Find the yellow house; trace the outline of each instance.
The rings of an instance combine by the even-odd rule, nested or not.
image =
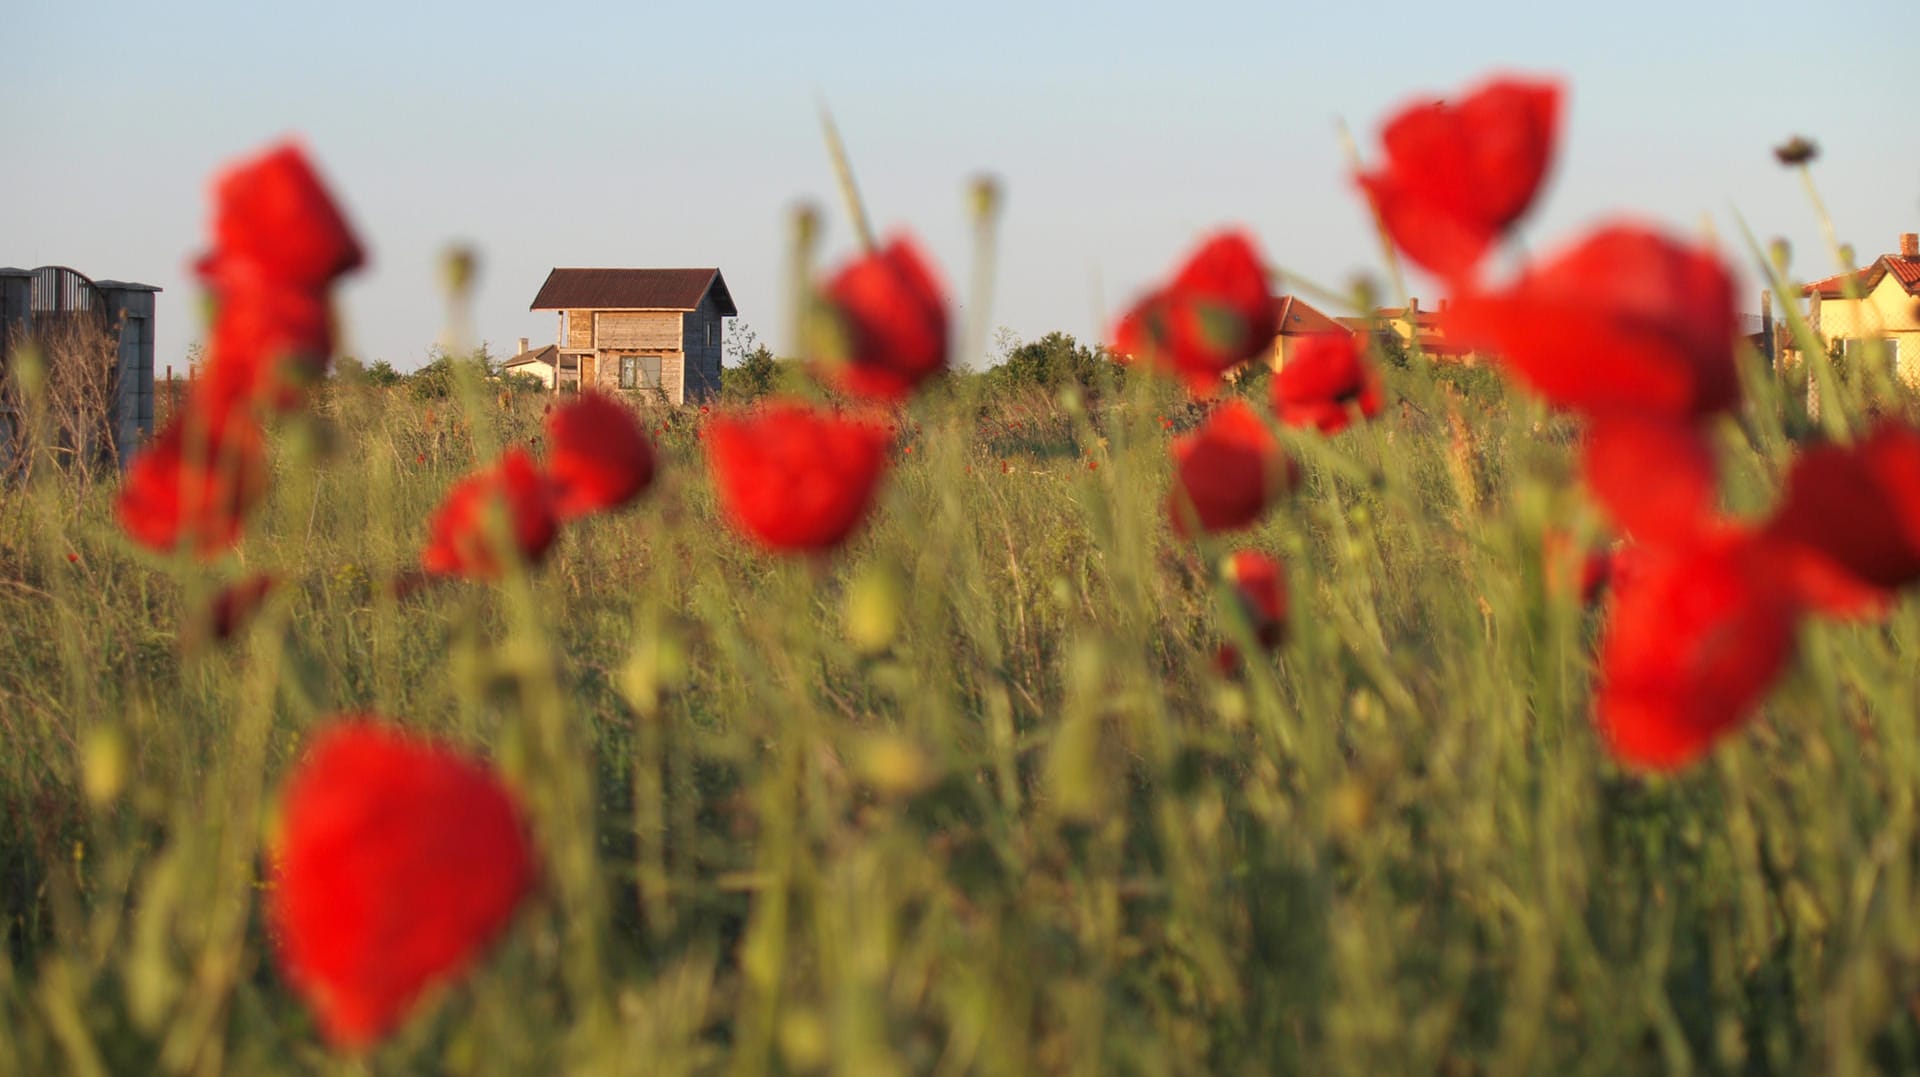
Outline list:
[[[1866,268],[1809,283],[1802,291],[1808,300],[1808,322],[1830,341],[1841,341],[1843,349],[1862,339],[1879,338],[1891,341],[1895,372],[1909,384],[1920,384],[1920,234],[1906,232],[1899,237],[1899,253],[1883,255]]]
[[[1353,331],[1375,331],[1383,343],[1397,343],[1401,348],[1410,349],[1417,345],[1430,361],[1476,367],[1480,357],[1471,347],[1448,335],[1446,327],[1447,300],[1442,299],[1439,311],[1421,309],[1418,298],[1411,298],[1406,307],[1385,307],[1377,309],[1372,318],[1360,317],[1338,319]]]

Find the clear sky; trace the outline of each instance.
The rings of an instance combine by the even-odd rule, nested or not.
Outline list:
[[[201,328],[188,262],[206,231],[205,179],[222,163],[291,132],[307,142],[371,250],[373,263],[340,292],[346,351],[413,368],[446,324],[433,266],[448,241],[469,241],[484,257],[473,327],[501,355],[521,336],[551,341],[556,317],[525,309],[551,266],[721,266],[746,323],[784,350],[784,268],[792,206],[810,200],[827,211],[823,256],[837,262],[854,244],[819,131],[817,102],[834,109],[877,228],[921,235],[957,294],[971,275],[965,184],[981,171],[1000,177],[1007,193],[993,322],[1030,339],[1054,329],[1098,337],[1112,310],[1165,271],[1203,230],[1231,222],[1250,226],[1276,264],[1334,285],[1381,266],[1364,210],[1352,193],[1336,132],[1343,119],[1369,155],[1382,117],[1412,97],[1452,93],[1498,69],[1562,77],[1571,103],[1554,182],[1523,232],[1528,248],[1547,251],[1594,221],[1626,212],[1695,232],[1709,219],[1741,262],[1735,208],[1766,238],[1789,238],[1801,277],[1833,271],[1797,176],[1773,164],[1769,147],[1799,132],[1822,146],[1816,174],[1840,237],[1868,260],[1920,225],[1920,119],[1913,104],[1920,54],[1920,2],[1595,2],[1111,3],[1059,11],[1035,3],[425,4],[126,3],[7,0],[0,24],[7,88],[0,111],[0,265],[68,264],[90,275],[160,284],[158,363],[179,365]],[[1430,303],[1436,286],[1416,279],[1410,289]]]

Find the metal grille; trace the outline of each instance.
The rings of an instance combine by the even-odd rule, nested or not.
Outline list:
[[[74,270],[60,266],[43,266],[32,271],[30,288],[29,311],[34,314],[78,312],[104,312],[105,305],[103,297],[90,279]]]

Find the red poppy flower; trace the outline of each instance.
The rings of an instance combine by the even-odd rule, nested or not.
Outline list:
[[[1416,263],[1448,279],[1467,279],[1495,240],[1529,208],[1554,154],[1562,94],[1558,84],[1506,78],[1489,81],[1455,103],[1440,101],[1405,107],[1381,132],[1386,158],[1379,170],[1357,176],[1395,245]]]
[[[1272,557],[1255,550],[1240,550],[1226,559],[1223,575],[1233,588],[1233,593],[1251,629],[1256,642],[1268,649],[1278,647],[1285,637],[1288,602],[1286,578],[1281,565]]]
[[[429,522],[429,541],[422,555],[422,567],[432,573],[478,579],[497,579],[504,570],[508,553],[530,564],[539,563],[558,534],[552,483],[523,449],[508,449],[495,465],[462,478],[449,491]],[[498,536],[511,540],[511,550],[499,548]],[[504,515],[497,521],[489,517],[495,511]],[[506,530],[496,535],[496,523]]]
[[[1379,375],[1365,362],[1358,336],[1336,333],[1307,336],[1273,379],[1271,388],[1273,408],[1281,422],[1293,427],[1313,427],[1328,435],[1339,433],[1351,424],[1356,408],[1362,418],[1374,418],[1381,410],[1383,398]]]
[[[1618,580],[1598,657],[1600,676],[1595,705],[1596,722],[1615,754],[1630,766],[1672,770],[1700,758],[1719,737],[1741,724],[1788,663],[1794,647],[1798,606],[1766,556],[1766,546],[1744,532],[1713,536],[1686,546],[1660,549],[1641,547],[1631,573]]]
[[[269,901],[278,964],[287,980],[312,1008],[328,1041],[347,1050],[366,1048],[397,1027],[426,988],[459,975],[505,927],[534,882],[535,868],[524,816],[514,797],[488,767],[438,743],[410,736],[369,717],[359,715],[322,731],[286,782]]]
[[[1613,414],[1591,421],[1585,433],[1582,457],[1585,482],[1621,530],[1641,541],[1671,545],[1691,541],[1712,526],[1717,518],[1717,472],[1710,448],[1699,430],[1691,424],[1656,416]]]
[[[364,263],[364,254],[342,213],[298,146],[285,142],[259,156],[230,167],[215,182],[215,250],[202,264],[203,271],[218,273],[231,263],[246,263],[282,286],[317,288]]]
[[[232,638],[248,623],[264,604],[277,582],[273,576],[263,573],[256,573],[224,588],[216,595],[208,610],[209,626],[214,638],[224,641]]]
[[[192,406],[220,414],[235,406],[258,407],[271,411],[286,411],[298,405],[306,390],[324,377],[333,349],[333,322],[326,293],[312,287],[280,285],[245,266],[225,268],[214,284],[216,307],[212,334],[201,376],[195,381]]]
[[[242,414],[211,424],[193,410],[185,410],[131,461],[116,500],[116,515],[123,530],[138,543],[163,554],[184,547],[202,558],[212,557],[238,541],[247,515],[265,495],[267,483],[264,438],[257,424]]]
[[[1244,528],[1256,522],[1278,496],[1292,489],[1298,479],[1298,465],[1287,456],[1260,416],[1243,401],[1235,399],[1218,406],[1194,432],[1174,438],[1171,448],[1175,463],[1175,486],[1169,498],[1169,513],[1177,533],[1187,537],[1196,525],[1201,531],[1214,532]]]
[[[818,551],[839,545],[866,516],[887,463],[888,434],[879,424],[818,411],[802,402],[781,401],[740,414],[716,414],[711,421],[708,454],[721,506],[736,530],[767,548],[779,551]]]
[[[619,508],[637,498],[650,485],[654,472],[654,453],[643,428],[633,411],[599,392],[588,391],[549,414],[546,423],[550,444],[546,468],[556,488],[556,510],[560,519],[565,520]]]
[[[926,259],[912,240],[897,236],[887,245],[852,262],[837,273],[824,289],[824,298],[836,317],[841,336],[836,353],[825,356],[827,377],[841,389],[866,398],[889,402],[904,399],[922,382],[946,369],[948,362],[948,315],[942,290]]]
[[[1465,294],[1456,299],[1447,318],[1447,332],[1496,352],[1511,372],[1554,406],[1581,413],[1629,412],[1692,419],[1731,408],[1740,397],[1734,352],[1738,335],[1732,277],[1713,252],[1680,244],[1634,225],[1615,225],[1597,231],[1575,247],[1548,260],[1505,291]]]
[[[1826,445],[1808,449],[1794,462],[1780,507],[1764,529],[1767,538],[1778,544],[1789,560],[1789,571],[1808,603],[1835,615],[1878,614],[1890,603],[1893,591],[1920,581],[1920,431],[1889,420],[1853,446]]]
[[[1276,333],[1277,317],[1263,264],[1251,239],[1241,232],[1223,232],[1208,239],[1177,272],[1169,284],[1143,298],[1121,318],[1114,331],[1114,351],[1123,357],[1178,376],[1197,396],[1214,392],[1226,373],[1243,362],[1270,349]]]

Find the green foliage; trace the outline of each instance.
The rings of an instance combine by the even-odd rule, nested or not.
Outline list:
[[[770,348],[760,342],[751,327],[742,322],[737,321],[729,327],[723,350],[725,358],[731,360],[731,365],[723,365],[721,372],[721,396],[730,403],[747,403],[775,393],[790,392],[800,387],[801,379],[796,363],[777,359]]]
[[[457,356],[436,345],[429,353],[429,362],[405,377],[405,383],[411,395],[417,400],[440,400],[449,398],[456,393],[462,377],[472,379],[476,384],[498,375],[498,364],[484,343],[472,351]]]
[[[313,416],[279,432],[272,489],[238,556],[207,564],[135,553],[113,526],[111,490],[50,475],[0,502],[0,1008],[0,1073],[624,1072],[1353,1073],[1912,1071],[1920,1062],[1920,857],[1919,600],[1910,597],[1883,623],[1810,625],[1797,664],[1750,727],[1684,775],[1648,779],[1615,768],[1586,717],[1597,615],[1545,586],[1537,552],[1545,530],[1598,526],[1572,477],[1571,431],[1524,399],[1450,392],[1442,372],[1388,370],[1389,396],[1408,403],[1331,440],[1287,432],[1304,474],[1298,495],[1252,531],[1194,549],[1166,526],[1167,437],[1192,415],[1160,379],[1132,378],[1117,392],[992,389],[986,376],[922,398],[874,519],[845,551],[806,563],[768,558],[730,536],[705,477],[697,414],[665,423],[656,488],[630,513],[572,524],[546,565],[498,586],[446,584],[397,599],[387,581],[416,565],[426,516],[461,474],[539,430],[539,410],[469,380],[446,401],[336,383]],[[542,886],[496,947],[364,1062],[330,1058],[278,971],[261,901],[270,892],[275,789],[314,731],[340,711],[372,709],[493,759],[530,807]],[[1205,566],[1242,544],[1283,558],[1295,604],[1286,645],[1232,680],[1216,671],[1215,648],[1238,629]],[[1763,399],[1718,429],[1730,505],[1765,505],[1777,486],[1780,401]],[[203,637],[211,597],[244,569],[285,580],[257,621],[224,647]]]
[[[730,367],[723,366],[721,373],[721,392],[725,399],[738,402],[750,402],[772,393],[781,380],[780,365],[768,348],[761,344],[746,354],[738,365]]]
[[[1056,391],[1067,385],[1091,388],[1120,378],[1124,370],[1102,346],[1089,347],[1079,343],[1068,333],[1053,331],[1034,341],[1022,343],[1008,342],[1002,361],[989,369],[989,381],[996,386],[1010,389],[1033,388]]]
[[[364,376],[368,384],[380,388],[389,388],[400,384],[404,379],[404,375],[397,371],[388,360],[381,358],[375,360],[364,368]]]

